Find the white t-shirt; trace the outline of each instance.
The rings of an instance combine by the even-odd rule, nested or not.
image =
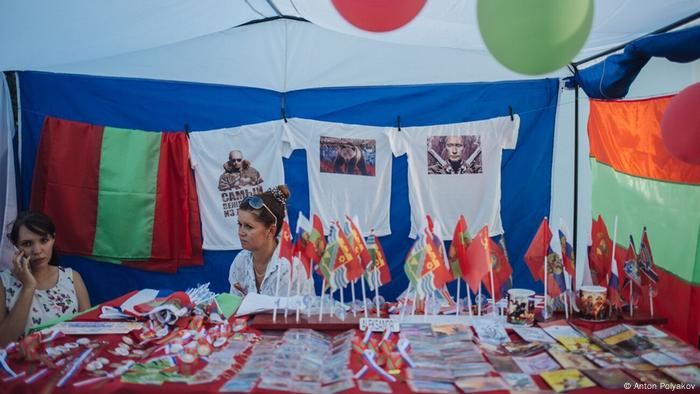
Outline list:
[[[237,212],[241,201],[247,196],[262,193],[268,188],[284,183],[283,157],[288,158],[291,153],[291,148],[285,128],[280,120],[238,127],[190,133],[190,160],[195,173],[196,184],[203,231],[203,249],[214,250],[226,250],[241,249],[238,233]]]
[[[509,116],[480,121],[420,127],[408,127],[393,131],[391,140],[393,153],[397,156],[408,154],[408,166],[409,198],[411,209],[411,238],[415,236],[428,213],[440,228],[436,232],[450,238],[459,217],[463,213],[468,222],[470,233],[474,234],[485,225],[489,225],[489,236],[503,234],[500,212],[500,191],[502,149],[514,149],[517,141],[520,118],[516,115],[512,121]]]
[[[391,233],[390,224],[391,171],[392,155],[389,140],[391,128],[324,122],[305,119],[293,118],[288,123],[293,148],[306,149],[309,182],[310,210],[321,218],[328,234],[330,221],[342,221],[345,215],[358,216],[358,226],[363,235],[368,235],[373,228],[376,235],[383,236]]]

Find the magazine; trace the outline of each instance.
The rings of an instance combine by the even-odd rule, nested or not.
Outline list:
[[[547,352],[543,352],[536,355],[525,357],[513,357],[513,361],[517,364],[524,373],[531,374],[538,374],[542,372],[560,369],[559,364],[555,360],[551,358]]]
[[[509,337],[503,325],[490,320],[481,320],[474,324],[474,328],[481,342],[494,345],[500,345],[510,341]]]
[[[508,385],[501,377],[482,377],[478,378],[470,378],[457,380],[455,383],[463,392],[467,393],[500,390],[510,390]]]
[[[585,357],[594,363],[601,368],[621,368],[625,366],[623,360],[613,354],[608,352],[595,351],[585,353]]]
[[[671,353],[663,353],[659,351],[652,351],[641,355],[641,358],[648,362],[657,367],[668,366],[675,366],[687,364],[687,362],[683,359],[681,359],[671,356]]]
[[[636,353],[653,348],[653,344],[642,335],[637,334],[637,332],[630,327],[624,324],[619,324],[603,330],[595,331],[593,334],[602,340],[606,345],[610,346],[610,350],[617,353],[619,351]]]
[[[573,369],[567,369],[563,370],[544,372],[540,374],[542,378],[551,388],[557,392],[561,392],[583,388],[595,387],[596,385],[594,382],[584,375],[579,370]]]
[[[700,351],[697,350],[689,346],[685,347],[679,347],[671,349],[661,349],[660,351],[665,354],[675,359],[682,361],[684,361],[683,364],[700,364]]]
[[[638,334],[648,338],[656,338],[667,337],[667,334],[652,325],[645,325],[643,326],[632,326],[632,329]]]
[[[530,375],[523,373],[501,373],[500,375],[504,380],[510,387],[511,391],[539,391],[540,389]]]
[[[628,370],[624,370],[642,384],[653,384],[657,385],[662,384],[672,384],[675,382],[670,378],[659,370],[644,371]]]
[[[675,367],[671,367],[661,368],[662,371],[680,383],[691,384],[698,386],[700,386],[700,370],[697,366],[691,365],[692,366]]]
[[[625,389],[625,383],[630,383],[634,381],[630,376],[624,373],[621,369],[613,368],[609,369],[590,369],[582,371],[597,384],[607,389]]]
[[[555,339],[547,334],[542,328],[536,327],[523,327],[515,326],[511,328],[524,340],[529,342],[556,343]]]
[[[488,355],[489,361],[495,370],[502,373],[504,372],[509,373],[521,373],[521,370],[511,357],[506,356],[502,356]]]
[[[600,350],[598,346],[591,344],[588,338],[583,335],[577,330],[565,322],[555,322],[553,323],[549,323],[542,326],[543,330],[549,335],[555,339],[570,351]]]
[[[589,369],[594,369],[597,367],[594,365],[583,356],[575,353],[567,352],[554,351],[550,349],[548,352],[561,366],[562,368]]]

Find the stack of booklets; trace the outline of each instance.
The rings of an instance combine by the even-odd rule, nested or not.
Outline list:
[[[286,331],[282,338],[265,337],[253,348],[252,353],[239,373],[221,387],[220,392],[249,392],[257,385],[258,389],[307,393],[329,392],[334,393],[355,387],[352,372],[349,368],[349,362],[352,349],[351,341],[355,334],[354,329],[332,337],[309,329],[294,329]]]
[[[410,342],[412,366],[405,370],[407,382],[413,392],[431,392],[448,393],[457,392],[454,383],[465,378],[472,380],[479,379],[494,371],[492,367],[484,357],[480,349],[473,341],[473,332],[469,326],[459,324],[437,325],[415,323],[407,324],[403,323],[401,327],[400,338]]]

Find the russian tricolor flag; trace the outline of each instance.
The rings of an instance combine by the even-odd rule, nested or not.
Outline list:
[[[619,276],[617,262],[613,260],[611,266],[609,282],[607,287],[609,299],[612,304],[618,308],[622,308],[622,302],[619,291]]]

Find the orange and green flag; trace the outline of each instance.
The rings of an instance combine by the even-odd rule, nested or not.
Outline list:
[[[646,246],[653,242],[655,272],[658,276],[658,282],[655,286],[659,296],[653,299],[656,314],[669,318],[668,330],[696,345],[700,331],[700,317],[691,306],[700,304],[700,166],[687,163],[675,158],[664,146],[660,126],[664,111],[673,97],[667,96],[640,100],[618,101],[591,100],[588,127],[592,184],[592,208],[594,217],[598,215],[608,218],[618,217],[618,234],[638,234],[646,227]],[[640,300],[642,309],[649,298],[643,290]]]

